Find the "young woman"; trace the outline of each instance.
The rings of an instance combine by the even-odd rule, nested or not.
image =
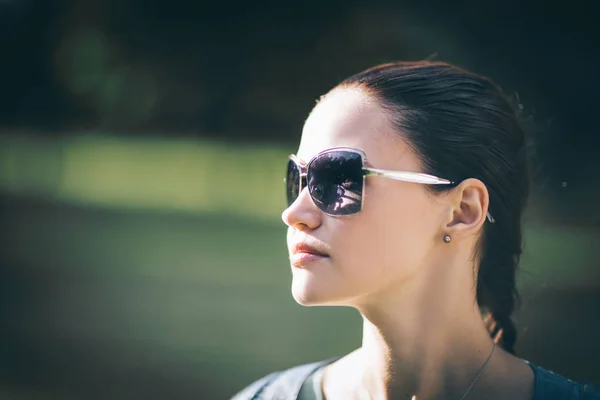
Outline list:
[[[286,178],[288,206],[281,216],[288,227],[287,239],[293,276],[292,293],[295,300],[304,306],[327,305],[356,307],[364,319],[362,346],[344,357],[301,366],[267,375],[237,394],[234,399],[484,399],[530,400],[600,398],[599,388],[573,382],[514,356],[516,330],[510,318],[516,298],[515,273],[522,249],[521,219],[528,195],[528,172],[525,137],[517,113],[500,90],[488,79],[444,63],[418,62],[382,64],[351,77],[322,97],[306,121],[297,154],[290,156]]]

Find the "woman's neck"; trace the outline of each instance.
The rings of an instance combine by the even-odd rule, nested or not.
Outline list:
[[[358,309],[363,316],[363,343],[357,355],[363,368],[361,381],[373,399],[402,398],[411,399],[414,394],[418,399],[437,398],[453,398],[460,399],[472,380],[491,352],[493,344],[474,299],[474,294],[468,296],[470,289],[447,284],[438,286],[442,291],[425,291],[418,288],[403,290],[404,295],[387,298],[383,306],[366,306]]]

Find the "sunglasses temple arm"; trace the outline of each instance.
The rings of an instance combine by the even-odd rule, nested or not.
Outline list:
[[[408,182],[426,184],[453,184],[453,182],[446,179],[440,178],[432,175],[420,173],[400,171],[394,171],[371,168],[363,168],[363,176],[382,176],[397,180]],[[488,210],[486,216],[490,223],[494,223],[495,220]]]
[[[372,168],[363,168],[363,176],[382,176],[401,181],[416,183],[427,184],[452,184],[452,182],[446,179],[436,177],[432,175],[421,173],[398,171],[385,170]]]

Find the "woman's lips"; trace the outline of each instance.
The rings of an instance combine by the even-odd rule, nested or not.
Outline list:
[[[326,255],[303,252],[295,252],[290,257],[290,261],[292,266],[302,268],[302,267],[315,262],[329,257]]]
[[[311,245],[306,242],[299,242],[292,246],[292,249],[290,259],[291,264],[296,267],[300,267],[300,268],[309,264],[330,257],[324,252],[326,251],[321,250],[316,246]]]

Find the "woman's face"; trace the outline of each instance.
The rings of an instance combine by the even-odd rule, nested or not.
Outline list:
[[[371,301],[381,294],[396,291],[418,274],[421,266],[431,261],[434,246],[439,245],[443,235],[441,223],[444,210],[437,198],[422,185],[398,181],[382,177],[367,177],[365,181],[363,209],[358,214],[338,217],[326,215],[316,207],[305,187],[293,204],[283,212],[282,218],[288,226],[287,239],[293,274],[292,292],[296,301],[305,305],[335,304],[352,306]],[[354,88],[335,89],[319,102],[305,123],[297,156],[304,165],[319,152],[332,147],[351,147],[363,150],[367,156],[367,166],[383,169],[422,172],[418,158],[392,126],[382,108],[362,90]],[[316,248],[319,252],[326,253],[327,257],[307,257],[296,247],[302,243]]]

